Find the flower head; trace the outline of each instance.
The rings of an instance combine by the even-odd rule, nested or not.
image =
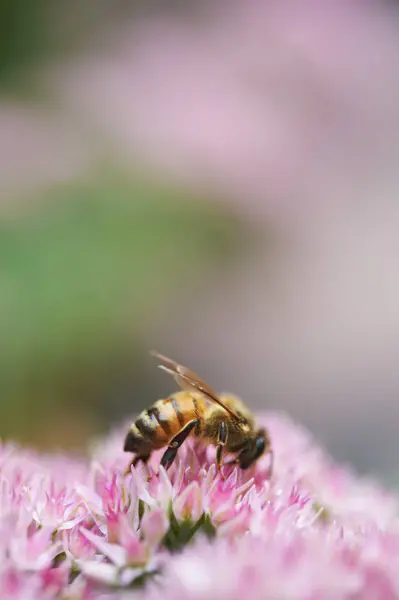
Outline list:
[[[391,599],[399,596],[399,520],[397,516],[397,499],[371,482],[363,481],[331,460],[307,433],[287,419],[277,415],[267,415],[259,419],[270,430],[275,453],[274,471],[270,479],[267,456],[245,472],[234,466],[224,467],[225,478],[216,473],[214,451],[190,439],[183,445],[168,473],[159,465],[162,450],[155,452],[146,466],[138,466],[125,475],[128,458],[122,451],[123,430],[114,432],[105,443],[108,451],[103,455],[95,450],[86,461],[39,456],[4,443],[0,448],[0,598],[56,598],[64,600],[135,599],[137,594],[131,588],[143,587],[141,597],[155,600],[240,598],[250,592],[251,598],[327,599],[346,598],[353,600],[372,598]]]

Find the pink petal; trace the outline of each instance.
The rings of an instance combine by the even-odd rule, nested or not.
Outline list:
[[[93,544],[93,546],[108,558],[118,567],[123,567],[127,562],[127,553],[125,549],[120,546],[116,544],[108,543],[102,538],[83,528],[79,529],[83,535]]]
[[[202,493],[198,482],[192,481],[180,495],[176,497],[173,503],[173,509],[174,513],[179,520],[191,519],[194,522],[198,521],[204,511],[204,508],[202,498]]]
[[[169,521],[163,508],[158,508],[146,512],[141,521],[141,531],[143,532],[145,541],[152,547],[157,546],[166,533],[169,527]]]

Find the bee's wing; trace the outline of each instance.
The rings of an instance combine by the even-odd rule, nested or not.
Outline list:
[[[209,399],[218,404],[232,416],[236,419],[239,419],[238,415],[221,401],[216,392],[207,384],[194,372],[186,367],[177,363],[171,359],[155,351],[149,352],[160,361],[159,367],[173,376],[181,388],[188,391],[196,391],[201,393]]]
[[[180,365],[171,359],[161,354],[156,351],[152,350],[150,354],[158,359],[161,363],[158,367],[174,376],[178,375],[178,369]]]

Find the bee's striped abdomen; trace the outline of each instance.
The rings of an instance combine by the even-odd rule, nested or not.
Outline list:
[[[179,397],[173,396],[171,398],[171,403],[177,419],[178,423],[179,424],[181,428],[185,425],[185,413],[184,406],[181,406],[182,402],[179,402]]]
[[[178,393],[168,398],[162,400],[158,400],[150,410],[157,420],[159,425],[157,433],[157,441],[162,442],[165,444],[169,442],[172,437],[175,436],[190,419],[185,406],[184,402],[182,402],[181,394]]]
[[[151,407],[146,411],[157,424],[157,427],[160,427],[168,438],[172,435],[172,429],[167,416],[161,405],[163,401],[162,400],[157,402]]]
[[[199,399],[192,395],[185,392],[178,392],[168,398],[159,400],[151,407],[143,411],[132,425],[129,432],[131,443],[134,439],[136,445],[141,447],[148,446],[154,449],[160,448],[168,444],[171,439],[180,432],[183,427],[190,421],[198,418],[203,411]],[[196,430],[197,436],[200,432],[199,426]]]
[[[156,420],[152,418],[148,411],[143,411],[138,418],[135,423],[137,430],[139,431],[143,438],[148,439],[152,439],[153,436],[158,426],[158,424]]]

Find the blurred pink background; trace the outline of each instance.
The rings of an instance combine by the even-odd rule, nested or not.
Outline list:
[[[171,285],[160,308],[152,314],[138,344],[142,356],[153,346],[199,371],[215,387],[240,393],[254,408],[286,410],[313,430],[339,459],[352,462],[360,469],[390,476],[396,469],[399,384],[399,290],[397,260],[399,253],[399,68],[399,10],[395,2],[289,1],[248,1],[155,6],[111,22],[79,52],[36,66],[41,99],[4,97],[0,105],[0,180],[4,216],[40,198],[40,190],[84,177],[104,163],[131,175],[142,173],[152,181],[185,190],[186,202],[201,202],[202,196],[249,226],[253,243],[241,246],[240,259],[216,271],[209,267],[174,280],[174,265],[170,265]],[[145,407],[144,397],[124,404],[125,415]],[[157,393],[170,392],[170,383],[155,375]]]

